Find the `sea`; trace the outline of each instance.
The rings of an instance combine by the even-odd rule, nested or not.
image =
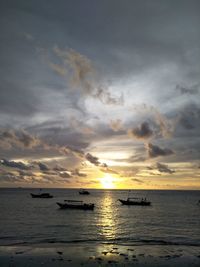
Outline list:
[[[30,193],[39,193],[39,189],[11,188],[0,188],[0,245],[38,245],[50,243],[61,243],[65,244],[76,243],[98,243],[142,246],[145,245],[171,245],[200,246],[200,205],[197,204],[200,198],[200,191],[130,190],[90,190],[91,195],[79,195],[78,189],[43,189],[43,192],[48,192],[55,197],[51,199],[32,199]],[[95,209],[86,211],[82,210],[60,210],[55,202],[64,202],[65,199],[77,200],[81,200],[87,203],[95,203]],[[126,199],[128,196],[133,197],[146,198],[152,202],[152,206],[127,206],[121,205],[118,199]]]

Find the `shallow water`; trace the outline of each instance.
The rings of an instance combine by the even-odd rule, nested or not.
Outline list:
[[[32,199],[29,193],[38,193],[38,189],[1,189],[0,190],[0,245],[23,244],[60,243],[89,242],[98,242],[131,245],[177,245],[200,246],[200,207],[196,204],[200,197],[200,191],[157,191],[133,190],[131,196],[140,197],[146,197],[152,201],[152,207],[128,206],[123,206],[116,200],[119,198],[127,198],[129,191],[121,190],[90,190],[91,194],[88,196],[82,196],[78,194],[78,190],[72,189],[51,189],[45,190],[54,195],[54,199]],[[79,199],[88,202],[96,203],[94,211],[71,210],[59,210],[55,202],[64,200],[65,199]]]

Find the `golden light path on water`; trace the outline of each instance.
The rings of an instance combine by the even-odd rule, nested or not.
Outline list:
[[[105,191],[105,194],[102,200],[101,206],[102,208],[100,212],[99,221],[98,223],[100,231],[100,234],[103,239],[108,241],[116,238],[116,220],[115,215],[116,217],[116,212],[113,208],[113,204],[112,192],[108,191]]]

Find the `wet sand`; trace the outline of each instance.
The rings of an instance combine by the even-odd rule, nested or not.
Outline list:
[[[40,246],[0,246],[0,267],[25,267],[46,266],[50,267],[57,266],[74,266],[72,267],[85,266],[89,267],[96,266],[135,266],[140,267],[144,266],[155,267],[157,266],[162,267],[172,266],[173,267],[181,265],[181,267],[200,267],[200,247],[174,246],[159,246],[155,245],[137,246],[98,244],[90,244],[74,244],[70,245],[56,244],[48,244]]]

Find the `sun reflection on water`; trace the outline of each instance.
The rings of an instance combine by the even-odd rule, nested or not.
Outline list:
[[[116,211],[114,207],[115,207],[113,201],[112,194],[110,191],[106,191],[101,204],[101,212],[99,218],[99,229],[101,237],[104,240],[108,240],[106,241],[112,240],[116,238],[116,227],[117,229],[116,222]]]

